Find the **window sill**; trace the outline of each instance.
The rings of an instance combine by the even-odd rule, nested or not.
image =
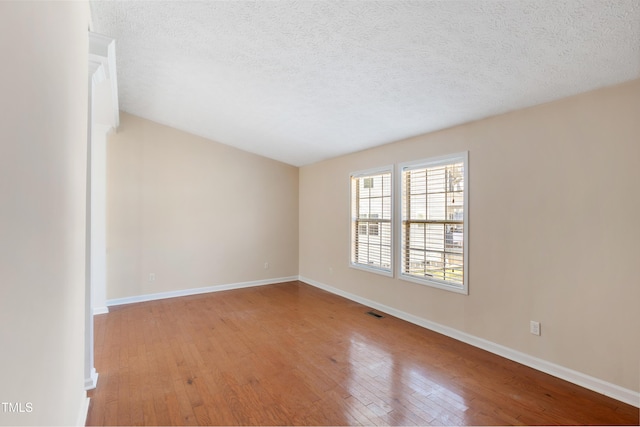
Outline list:
[[[388,277],[394,277],[393,275],[393,271],[374,267],[370,267],[360,264],[350,263],[349,265],[350,267],[355,269],[372,273]]]
[[[399,279],[431,287],[448,291],[465,295],[469,295],[468,289],[468,285],[457,285],[447,284],[436,280],[424,279],[417,277],[404,274],[400,274]]]

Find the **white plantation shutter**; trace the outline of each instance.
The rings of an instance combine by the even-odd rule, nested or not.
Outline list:
[[[367,269],[389,275],[392,271],[392,185],[391,168],[378,171],[361,173],[351,175],[351,207],[352,213],[351,218],[351,266]]]
[[[466,262],[467,235],[466,218],[466,153],[403,166],[402,171],[401,277],[461,292],[467,293]]]

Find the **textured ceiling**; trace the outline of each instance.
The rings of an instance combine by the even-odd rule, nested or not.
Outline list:
[[[588,0],[474,1],[245,1],[183,2],[92,1],[93,31],[116,38],[120,107],[124,111],[229,145],[298,166],[439,129],[633,79],[640,78],[640,0]]]

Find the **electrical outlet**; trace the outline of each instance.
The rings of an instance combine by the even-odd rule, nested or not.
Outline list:
[[[155,273],[150,273],[148,278],[149,282],[154,282],[156,280],[156,276]]]
[[[264,269],[269,269],[269,264],[270,263],[266,262],[264,264]]]
[[[540,336],[541,334],[541,327],[539,322],[535,321],[530,321],[530,333],[534,335]]]

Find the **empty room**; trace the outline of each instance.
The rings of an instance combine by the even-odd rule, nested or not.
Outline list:
[[[640,2],[634,1],[124,1],[0,2],[0,52],[3,58],[0,139],[0,425],[638,425],[640,421],[640,282],[634,269],[639,260],[640,164]]]

